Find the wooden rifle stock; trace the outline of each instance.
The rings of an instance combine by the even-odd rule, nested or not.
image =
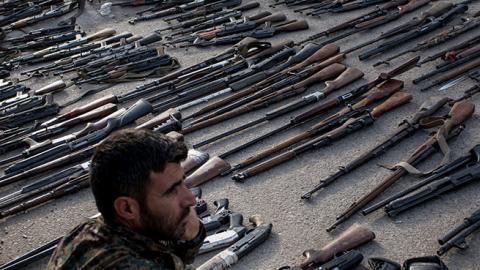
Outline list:
[[[274,28],[275,33],[282,32],[289,32],[293,31],[304,30],[309,28],[307,21],[303,20],[299,21],[295,21],[281,26],[275,27]]]
[[[230,164],[220,158],[216,156],[211,158],[205,163],[190,175],[184,180],[188,188],[195,187],[212,179],[221,174],[221,173],[230,169]]]
[[[335,55],[339,52],[340,48],[336,45],[332,43],[325,45],[308,58],[292,67],[280,73],[284,74],[290,72],[296,71],[301,69],[316,62],[319,62],[324,60]]]
[[[310,267],[324,263],[332,259],[336,254],[353,249],[371,241],[375,239],[375,235],[372,231],[365,227],[358,224],[354,224],[348,229],[331,242],[329,243],[319,250],[308,249],[303,252],[305,259],[300,265],[300,268],[304,269],[308,269]]]
[[[404,5],[398,6],[399,13],[402,14],[410,12],[417,9],[422,6],[427,4],[432,1],[430,0],[411,0],[410,2]]]
[[[41,95],[49,93],[53,93],[58,92],[67,88],[74,84],[71,82],[66,83],[65,81],[61,79],[54,82],[41,88],[34,91],[34,94],[37,95]]]
[[[183,161],[181,163],[182,168],[184,169],[185,173],[188,173],[194,169],[202,165],[209,159],[209,155],[208,153],[199,151],[194,149],[189,149],[187,156],[187,158]]]

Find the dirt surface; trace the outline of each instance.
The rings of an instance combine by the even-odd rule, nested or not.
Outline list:
[[[423,101],[434,95],[444,95],[452,98],[459,97],[473,82],[466,80],[444,92],[433,89],[427,92],[419,92],[420,87],[411,83],[413,78],[432,69],[435,63],[431,63],[410,71],[399,77],[406,82],[403,90],[414,96],[410,103],[385,114],[375,124],[329,146],[299,155],[293,160],[241,183],[233,182],[229,176],[216,178],[202,186],[204,198],[210,205],[216,199],[229,198],[232,211],[240,212],[246,217],[257,213],[273,224],[273,232],[268,240],[231,268],[236,270],[257,269],[275,269],[284,265],[292,265],[300,262],[303,250],[311,248],[319,249],[355,222],[369,227],[376,235],[375,241],[358,249],[367,257],[380,256],[400,262],[415,256],[434,255],[439,246],[435,240],[480,207],[479,195],[480,183],[474,183],[442,196],[393,218],[388,218],[382,210],[365,217],[358,213],[332,233],[328,233],[324,230],[335,221],[335,217],[391,173],[377,164],[394,164],[407,158],[428,136],[430,131],[422,131],[407,139],[379,158],[369,162],[316,194],[310,202],[300,200],[301,195],[335,170],[374,146],[389,135],[398,124],[412,115]],[[79,223],[97,212],[90,190],[85,190],[76,194],[64,197],[22,214],[0,221],[0,265],[66,233]],[[146,35],[167,25],[162,21],[158,20],[130,25],[126,21],[137,9],[113,7],[113,18],[100,16],[97,11],[100,4],[88,4],[77,23],[89,34],[106,27],[113,27],[117,32],[130,31],[135,34]],[[286,39],[299,40],[365,12],[365,11],[334,15],[325,14],[319,18],[303,17],[282,6],[275,9],[268,7],[272,0],[261,0],[261,9],[287,13],[288,19],[306,19],[310,26],[310,30],[275,36],[271,41],[276,42]],[[285,116],[202,148],[213,156],[221,153],[285,123],[291,116]],[[480,269],[480,238],[475,234],[467,239],[470,248],[463,251],[453,249],[443,258],[450,269]],[[389,71],[389,67],[372,68],[373,63],[401,51],[425,38],[421,38],[365,62],[358,61],[358,51],[348,56],[345,64],[361,69],[365,74],[365,78],[331,95],[336,96],[377,77],[380,72]],[[479,142],[480,123],[479,116],[476,112],[466,123],[466,128],[459,137],[450,142],[453,158],[461,156]],[[188,135],[185,140],[191,145],[219,133],[263,116],[269,109],[264,109]],[[188,50],[168,48],[166,52],[178,58],[182,66],[186,67],[206,59],[226,49],[227,47],[201,49],[193,48]],[[345,49],[372,38],[385,31],[420,14],[425,7],[394,22],[367,32],[356,34],[337,43]],[[249,148],[227,159],[229,163],[234,164],[266,147],[308,128],[309,124],[279,134],[267,141]],[[134,82],[121,84],[79,103],[83,104],[108,93],[123,93],[145,82]],[[403,178],[380,197],[384,198],[418,181],[415,177],[409,176]],[[55,97],[59,102],[78,95],[83,90],[73,87]],[[441,160],[441,155],[436,154],[420,165],[422,169],[431,168]],[[30,80],[29,84],[34,88],[45,85],[56,78]],[[417,54],[425,57],[458,41],[455,41]],[[45,268],[47,259],[30,265],[29,269]],[[23,181],[0,190],[4,194],[27,181]],[[462,36],[457,40],[464,40],[479,33],[478,29]],[[394,65],[401,63],[416,54],[409,54],[395,61]],[[473,14],[480,9],[480,5],[474,3],[468,13]],[[323,88],[320,83],[307,90],[311,92]],[[212,254],[198,257],[198,264],[209,258]],[[480,100],[478,96],[471,99],[478,107]],[[258,8],[246,14],[258,13]],[[186,111],[185,115],[193,111],[197,108]],[[440,114],[449,112],[445,109]]]

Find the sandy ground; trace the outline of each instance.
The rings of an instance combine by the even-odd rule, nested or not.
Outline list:
[[[381,168],[376,164],[393,164],[404,159],[428,137],[428,131],[422,131],[407,139],[386,154],[344,177],[316,195],[310,202],[302,202],[299,197],[319,181],[335,171],[337,166],[345,164],[387,137],[402,120],[409,117],[427,97],[434,95],[443,95],[454,98],[460,96],[472,83],[467,80],[443,93],[434,89],[427,92],[419,92],[420,87],[410,83],[413,78],[433,68],[434,63],[409,71],[399,78],[405,81],[404,90],[414,96],[410,103],[382,116],[374,125],[329,146],[303,154],[291,161],[250,179],[242,184],[233,182],[229,177],[220,177],[203,185],[204,199],[210,203],[219,198],[229,198],[232,211],[241,212],[246,217],[258,213],[273,224],[273,232],[268,240],[231,268],[236,270],[257,269],[272,269],[300,262],[303,250],[322,247],[355,222],[369,227],[376,235],[375,241],[358,249],[367,257],[382,256],[400,262],[415,256],[433,255],[439,246],[436,240],[464,218],[480,207],[478,196],[480,189],[479,183],[475,183],[421,205],[393,219],[379,211],[366,217],[357,214],[331,234],[325,231],[338,214],[390,174],[388,170]],[[67,232],[80,222],[97,212],[89,189],[76,194],[62,198],[22,214],[0,221],[0,265]],[[113,27],[117,32],[130,31],[136,34],[146,35],[167,25],[159,20],[132,25],[126,21],[134,9],[113,8],[114,18],[102,17],[97,12],[99,4],[89,4],[78,22],[88,34],[106,27]],[[364,12],[354,12],[332,16],[327,14],[319,18],[303,18],[282,6],[274,10],[285,12],[290,19],[307,19],[311,30],[279,35],[270,41],[276,42],[286,39],[299,40]],[[201,148],[212,155],[218,154],[268,131],[286,122],[290,116],[286,116]],[[450,269],[479,269],[480,241],[477,233],[467,240],[471,248],[463,251],[452,250],[443,258]],[[480,141],[478,134],[480,129],[478,112],[466,124],[466,129],[460,136],[449,143],[454,157],[459,157]],[[361,63],[354,53],[347,58],[346,64],[361,69],[365,74],[364,79],[333,94],[335,96],[373,79],[382,71],[387,71],[388,67],[372,68],[373,63],[406,48],[402,47]],[[194,143],[262,116],[267,110],[261,110],[188,135],[185,140],[189,143]],[[197,63],[222,51],[224,47],[203,49],[167,49],[168,53],[178,58],[183,67]],[[337,43],[344,48],[349,48],[416,16],[427,8],[423,8],[383,27],[355,35]],[[270,145],[308,128],[308,124],[283,133],[265,142],[245,150],[229,158],[228,162],[233,164]],[[123,93],[144,82],[134,82],[119,85],[79,103],[85,103],[108,93]],[[413,176],[404,177],[380,197],[384,197],[418,181]],[[73,87],[55,97],[60,101],[84,91]],[[440,160],[438,153],[419,166],[424,169],[432,167]],[[33,88],[43,86],[56,78],[49,78],[29,81]],[[31,270],[45,268],[47,259],[30,266]],[[455,42],[420,53],[424,57]],[[261,0],[261,10],[270,10],[270,0]],[[462,40],[479,33],[475,31],[458,38]],[[395,61],[396,65],[410,58],[411,54]],[[318,84],[310,88],[309,92],[321,89],[322,85]],[[198,257],[197,263],[201,263],[212,255]],[[12,185],[1,190],[4,194],[17,186]],[[478,11],[480,5],[472,4],[471,13]],[[475,97],[470,101],[479,106],[480,98]],[[440,114],[449,112],[445,109]]]

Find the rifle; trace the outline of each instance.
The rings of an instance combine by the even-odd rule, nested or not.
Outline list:
[[[230,0],[224,1],[214,2],[210,4],[202,6],[188,12],[181,13],[178,15],[171,16],[163,19],[165,22],[169,23],[173,20],[180,22],[188,20],[199,17],[203,17],[210,14],[219,12],[225,9],[230,9],[236,6],[238,6],[243,2],[240,0]]]
[[[196,34],[195,36],[200,39],[206,40],[210,40],[216,37],[221,37],[247,31],[252,30],[263,24],[267,22],[273,23],[274,22],[281,22],[286,20],[285,14],[281,13],[277,13],[270,15],[257,20],[237,22],[229,24],[225,24],[224,26],[216,27],[209,31],[204,31]]]
[[[382,61],[377,62],[372,66],[378,66],[382,64],[390,64],[390,61],[395,59],[401,56],[411,52],[416,52],[431,48],[448,41],[476,28],[476,27],[480,25],[480,20],[476,19],[475,20],[469,19],[461,24],[452,26],[452,28],[444,31],[430,38],[419,43],[414,47],[403,51],[388,58]]]
[[[377,48],[368,50],[358,56],[360,60],[364,60],[376,55],[392,49],[396,47],[400,44],[407,42],[415,38],[422,36],[435,30],[445,25],[456,15],[460,13],[463,13],[468,10],[468,5],[465,3],[454,6],[444,14],[420,26],[415,29],[411,30],[392,39],[384,42],[377,46]]]
[[[300,70],[305,67],[316,62],[323,62],[318,64],[319,68],[323,68],[335,62],[341,62],[340,57],[335,58],[335,61],[323,61],[333,56],[338,52],[339,48],[334,44],[324,46],[304,60],[294,66],[282,71],[273,67],[273,72],[258,72],[253,75],[256,81],[255,85],[241,91],[236,91],[244,87],[247,84],[242,82],[249,82],[250,78],[246,78],[238,82],[231,87],[236,93],[218,101],[208,105],[184,119],[194,118],[216,109],[233,101],[238,100],[263,88],[278,85],[275,89],[268,90],[263,91],[266,93],[277,90],[290,84],[291,82],[287,84],[283,84],[280,82],[294,79],[295,77],[290,74]],[[247,102],[261,96],[258,95],[242,102]],[[306,47],[311,47],[311,45],[307,45]],[[301,50],[296,54],[300,54]],[[258,83],[256,78],[258,78]]]
[[[192,44],[179,46],[182,47],[188,47],[195,46],[200,47],[220,45],[226,45],[230,44],[235,43],[247,37],[260,38],[265,38],[272,37],[278,33],[305,30],[309,28],[308,23],[303,20],[301,21],[292,21],[281,25],[273,26],[269,25],[263,28],[257,29],[249,32],[241,33],[234,35],[216,38],[209,40],[195,39]]]
[[[463,58],[473,56],[476,52],[480,51],[480,46],[476,45],[469,48],[465,48],[464,50],[458,51],[448,52],[444,57],[445,62],[438,65],[435,67],[438,69],[450,64],[451,63]]]
[[[309,86],[320,81],[325,81],[335,77],[345,70],[345,66],[335,63],[311,75],[305,79],[291,86],[283,88],[275,92],[268,94],[261,98],[250,102],[238,108],[201,122],[197,122],[183,129],[183,135],[197,130],[220,122],[256,109],[267,106],[273,102],[274,103],[296,94],[306,91]],[[344,86],[336,82],[331,84],[327,84],[323,92],[325,96],[342,86]],[[352,76],[354,78],[358,78],[360,73],[356,71],[356,75]],[[348,80],[344,80],[343,76],[340,81],[348,83]]]
[[[476,164],[459,170],[446,177],[439,179],[397,199],[392,201],[385,206],[386,213],[391,217],[395,217],[400,213],[413,207],[421,203],[429,200],[454,189],[468,184],[476,180],[480,179],[480,163],[477,162]]]
[[[4,165],[20,159],[31,156],[42,143],[38,143],[37,141],[42,141],[61,133],[78,124],[84,122],[106,116],[111,114],[117,110],[116,105],[109,103],[80,115],[62,122],[38,129],[24,136],[20,134],[16,134],[16,138],[13,139],[9,138],[2,140],[1,145],[2,151],[9,151],[14,149],[23,144],[28,144],[30,148],[17,155],[1,160],[0,161],[0,165]]]
[[[234,244],[225,250],[216,255],[212,258],[197,268],[199,270],[224,270],[237,262],[241,258],[256,247],[265,241],[268,237],[272,229],[272,223],[266,223],[262,220],[260,216],[253,216],[248,219],[253,225],[254,227],[246,233],[244,237],[243,237]]]
[[[238,5],[242,2],[241,1],[235,0],[217,0],[213,1],[203,0],[195,0],[190,2],[173,7],[163,10],[157,11],[147,15],[143,15],[137,16],[127,21],[131,24],[135,24],[136,22],[143,21],[151,20],[181,13],[185,13],[191,10],[193,10],[199,7],[204,6],[206,7],[217,4],[222,4],[226,7]],[[209,3],[212,4],[205,5]]]
[[[100,31],[82,38],[54,46],[49,47],[45,49],[29,54],[17,57],[9,61],[7,65],[17,64],[21,64],[30,62],[35,59],[37,59],[49,54],[62,50],[73,48],[83,44],[85,44],[93,40],[99,39],[103,39],[111,36],[115,34],[115,30],[107,28]]]
[[[365,93],[376,85],[384,81],[382,78],[392,78],[410,69],[419,59],[415,58],[393,70],[388,73],[381,74],[378,78],[360,87],[340,96],[322,103],[303,113],[294,117],[287,123],[269,132],[219,155],[222,159],[228,156],[267,138],[284,131],[301,123],[309,121],[313,119],[317,116],[341,104],[343,104]],[[363,110],[355,109],[348,114],[344,115],[345,119],[332,117],[327,118],[324,123],[325,127],[325,130],[329,130],[335,126],[343,124],[349,117],[359,116],[356,114],[363,112]],[[225,175],[233,170],[230,170],[222,174]]]
[[[441,58],[445,57],[447,53],[451,52],[455,52],[471,46],[477,44],[480,40],[480,35],[478,35],[474,37],[458,44],[453,46],[451,46],[433,55],[427,57],[418,62],[419,67],[425,63],[433,61],[439,58]]]
[[[212,27],[229,22],[233,18],[237,19],[241,17],[243,12],[249,10],[253,9],[259,6],[259,2],[252,2],[230,10],[226,10],[222,11],[202,17],[197,18],[186,21],[170,27],[158,30],[159,31],[172,30],[176,30],[171,32],[169,36],[166,37],[166,39],[170,38],[171,39],[175,36],[189,34],[193,33]],[[264,12],[256,15],[245,17],[249,20],[256,20],[272,14],[269,12]],[[184,28],[180,30],[175,29]]]
[[[322,179],[319,184],[314,187],[314,188],[301,196],[302,199],[310,199],[313,194],[319,190],[327,186],[339,178],[345,175],[364,164],[370,160],[384,154],[384,153],[404,139],[410,136],[422,127],[421,122],[444,106],[449,100],[448,98],[431,97],[420,106],[416,113],[412,116],[410,120],[405,119],[400,123],[398,128],[386,139],[370,150],[355,159],[346,165],[340,166],[339,167],[337,172],[328,176],[326,179]]]
[[[462,223],[449,232],[444,236],[437,241],[441,246],[436,253],[440,256],[444,254],[454,247],[458,248],[462,250],[468,248],[468,244],[466,242],[465,238],[480,228],[480,210],[477,210],[470,216],[464,219]]]
[[[266,77],[270,79],[269,75],[278,74],[279,71],[285,71],[286,68],[308,58],[319,51],[319,46],[312,44],[308,44],[304,47],[291,56],[284,62],[267,70],[263,70],[249,76],[231,84],[231,87],[222,90],[203,97],[181,105],[175,109],[180,110],[180,111],[185,109],[205,102],[217,97],[222,96],[228,93],[237,92],[232,95],[234,95],[245,91],[237,91],[260,81],[264,81]],[[198,112],[189,115],[183,119],[186,120],[194,117],[203,113]],[[231,95],[226,98],[231,98]],[[211,105],[207,105],[208,108]]]
[[[80,1],[71,1],[64,4],[54,9],[49,10],[41,13],[41,14],[25,18],[14,22],[6,26],[1,28],[1,32],[10,32],[16,29],[19,29],[41,21],[47,20],[47,19],[64,15],[72,11],[77,8],[80,8]]]
[[[319,250],[310,249],[306,250],[302,253],[304,257],[304,261],[297,266],[286,268],[288,267],[283,267],[280,269],[290,269],[294,270],[309,269],[317,269],[316,267],[329,262],[339,253],[346,252],[369,242],[375,239],[375,234],[367,228],[358,224],[354,224],[344,232],[331,242],[327,244]],[[317,268],[320,269],[325,269],[323,268]],[[332,269],[330,268],[324,268],[327,269]]]
[[[201,17],[196,18],[179,23],[162,29],[156,30],[156,32],[160,33],[164,31],[171,30],[170,37],[178,35],[182,35],[187,33],[196,32],[209,27],[212,27],[219,24],[229,22],[231,18],[237,18],[241,17],[243,11],[247,11],[259,7],[259,2],[252,2],[247,4],[231,9],[218,12]],[[184,30],[176,30],[182,28]],[[251,18],[248,19],[252,20]]]
[[[267,113],[264,117],[253,121],[241,126],[205,140],[192,146],[195,148],[200,147],[248,128],[283,115],[313,103],[317,102],[326,97],[332,90],[339,89],[352,82],[363,77],[363,74],[359,69],[349,68],[343,71],[334,81],[325,81],[326,87],[321,91],[317,91],[302,98],[287,104]]]
[[[27,158],[20,162],[16,163],[5,170],[6,175],[1,178],[8,178],[10,174],[16,174],[57,158],[79,150],[96,143],[103,139],[114,130],[122,127],[132,122],[136,119],[152,111],[151,105],[143,100],[140,100],[125,111],[118,111],[120,115],[110,118],[106,122],[106,126],[96,131],[77,138],[75,134],[60,138],[38,147],[40,152]]]
[[[64,24],[60,24],[56,26],[49,28],[41,28],[30,31],[23,35],[18,37],[7,38],[2,41],[6,43],[19,44],[20,44],[31,41],[37,38],[44,36],[50,35],[57,34],[69,31],[73,31],[75,28],[75,19],[72,19],[70,23]]]
[[[317,148],[323,147],[332,143],[337,140],[362,128],[370,125],[384,113],[396,107],[404,104],[410,101],[412,97],[405,93],[397,92],[381,104],[373,109],[372,112],[366,115],[350,119],[340,126],[325,134],[315,138],[315,137],[307,141],[265,161],[242,172],[236,174],[232,176],[233,180],[241,182],[245,181],[245,179],[256,175],[293,158],[306,151]],[[276,146],[270,151],[274,153],[277,152]],[[258,159],[254,155],[251,159]],[[282,148],[285,145],[280,144]]]
[[[184,87],[183,91],[175,96],[154,105],[155,109],[159,111],[165,110],[204,95],[227,88],[233,83],[251,75],[259,71],[268,69],[283,61],[295,52],[292,48],[287,48],[256,65],[251,65],[249,68],[236,72],[238,70],[230,70],[230,72],[235,72],[235,73],[229,76],[222,76],[216,80],[210,81],[205,84],[196,84],[192,87]],[[166,94],[160,93],[148,99],[151,102]],[[242,67],[247,65],[247,61],[244,60],[236,64]]]
[[[429,85],[419,90],[422,91],[426,91],[438,85],[440,85],[448,81],[456,78],[463,75],[471,70],[480,66],[480,58],[472,61],[472,60],[469,56],[468,58],[464,58],[454,62],[442,68],[441,69],[443,71],[450,71],[440,77],[436,80],[432,81]],[[431,72],[419,78],[419,79],[423,80],[424,77],[434,76],[430,74],[436,73],[439,69],[436,70]],[[450,70],[456,67],[464,63],[468,63],[455,70]],[[418,83],[418,79],[414,79],[412,83]],[[477,54],[480,56],[480,50]]]
[[[416,184],[383,200],[364,209],[362,212],[363,215],[367,215],[396,200],[428,184],[438,180],[438,179],[447,175],[457,170],[466,168],[474,165],[480,162],[480,146],[478,145],[471,149],[469,155],[461,157],[453,161],[446,164],[431,172],[427,177]]]
[[[435,18],[440,16],[452,8],[453,4],[445,2],[439,2],[434,5],[428,10],[422,13],[422,16],[413,18],[413,19],[399,26],[390,29],[386,31],[378,37],[355,46],[351,48],[344,51],[343,53],[348,54],[375,43],[382,40],[395,36],[399,34],[411,31],[416,27],[420,29],[419,27],[427,24]]]
[[[0,27],[2,27],[6,25],[22,19],[36,15],[41,13],[43,9],[42,8],[41,6],[33,4],[34,5],[32,5],[13,13],[13,14],[6,16],[1,19],[0,20]]]
[[[460,101],[465,100],[480,92],[480,85],[477,84],[470,88],[465,91],[463,95],[456,99],[452,100],[452,104]]]
[[[448,152],[445,148],[446,144],[445,140],[456,135],[462,129],[455,128],[468,119],[473,113],[474,109],[474,105],[465,101],[454,104],[449,114],[449,117],[433,136],[428,139],[410,155],[406,162],[410,164],[414,165],[425,159],[433,153],[434,153],[436,144],[441,144],[442,150]],[[342,223],[355,213],[360,210],[404,175],[408,172],[402,167],[397,167],[391,176],[387,177],[381,184],[377,185],[373,190],[351,205],[347,210],[337,217],[337,221],[326,230],[329,231],[335,229],[338,225]]]
[[[337,13],[346,12],[367,7],[381,3],[386,2],[385,0],[360,0],[362,1],[358,1],[351,3],[341,4],[340,6],[334,7],[316,9],[311,12],[307,13],[306,14],[306,15],[317,16],[321,14],[328,13]]]

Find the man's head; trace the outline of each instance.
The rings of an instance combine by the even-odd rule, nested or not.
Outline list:
[[[183,182],[185,176],[179,162],[187,157],[187,149],[183,143],[174,141],[163,135],[146,130],[125,129],[114,133],[98,146],[92,159],[91,178],[92,190],[99,210],[107,223],[119,223],[150,237],[159,240],[179,240],[184,233],[186,218],[191,208],[195,203],[195,199]]]

